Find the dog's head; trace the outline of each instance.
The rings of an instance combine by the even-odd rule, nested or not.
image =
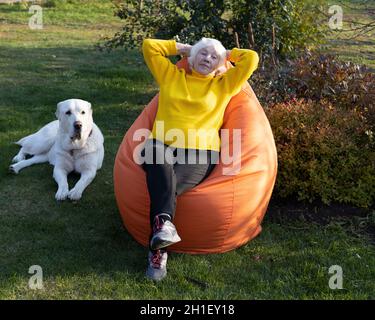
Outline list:
[[[61,129],[64,133],[68,134],[73,143],[76,140],[86,139],[90,134],[92,130],[93,125],[92,110],[91,105],[89,102],[79,99],[70,99],[58,103],[57,105],[56,116],[59,121],[59,125]]]

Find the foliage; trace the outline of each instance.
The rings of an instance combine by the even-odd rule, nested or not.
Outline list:
[[[359,110],[338,108],[326,100],[316,101],[301,99],[293,99],[287,102],[278,103],[266,110],[269,119],[273,130],[278,152],[279,166],[279,172],[275,191],[278,197],[285,198],[292,196],[297,196],[298,200],[306,200],[310,201],[319,200],[328,205],[331,201],[349,204],[361,207],[369,207],[374,204],[375,194],[375,146],[373,134],[370,125],[364,121],[364,116]]]
[[[118,33],[104,44],[104,47],[109,48],[123,46],[128,49],[129,48],[139,47],[143,38],[150,37],[165,39],[170,39],[174,37],[180,41],[193,43],[203,37],[214,37],[224,42],[224,44],[229,42],[225,38],[226,32],[228,28],[227,23],[222,17],[225,7],[224,0],[200,1],[162,1],[146,0],[142,1],[134,0],[125,0],[116,3],[117,8],[116,15],[125,21],[125,25],[122,31]]]
[[[275,194],[283,199],[292,196],[309,201],[320,200],[327,204],[333,201],[364,207],[368,207],[374,204],[375,191],[375,144],[374,140],[375,124],[375,76],[366,67],[347,62],[343,62],[330,55],[325,55],[314,52],[307,51],[296,59],[288,60],[276,66],[266,65],[259,69],[251,79],[252,85],[260,101],[264,105],[272,126],[278,150],[279,172]]]
[[[230,8],[233,14],[230,22],[232,27],[238,34],[241,47],[252,47],[252,41],[249,37],[249,22],[252,26],[256,51],[264,53],[260,55],[265,58],[270,57],[273,53],[279,57],[294,56],[299,49],[309,48],[314,46],[323,40],[322,17],[317,8],[324,3],[324,1],[294,0],[270,0],[266,1],[258,0],[235,0],[231,2]],[[275,29],[275,37],[273,44],[272,29],[273,25]]]
[[[286,80],[288,88],[293,88],[297,97],[301,97],[310,98],[317,101],[323,98],[325,98],[334,104],[337,108],[348,109],[357,109],[363,112],[364,118],[368,124],[372,124],[372,128],[375,129],[375,75],[364,66],[357,65],[351,62],[342,62],[332,55],[320,55],[316,53],[306,52],[304,55],[290,62],[290,73]]]
[[[259,69],[254,74],[251,79],[253,87],[263,105],[270,106],[275,103],[289,100],[295,98],[304,98],[318,101],[325,99],[334,104],[336,108],[347,109],[357,109],[363,114],[364,120],[367,124],[372,125],[372,130],[375,130],[375,75],[364,66],[358,65],[351,62],[344,62],[331,55],[321,54],[317,52],[305,51],[305,53],[293,60],[288,59],[283,63],[276,66],[272,65],[266,65]]]
[[[271,56],[271,51],[280,56],[290,55],[298,49],[303,48],[317,42],[322,36],[317,18],[317,12],[309,0],[270,0],[266,1],[240,0],[231,1],[219,0],[208,0],[187,1],[173,0],[169,1],[135,0],[117,1],[116,15],[125,21],[125,25],[122,31],[118,33],[103,45],[107,48],[123,46],[130,49],[139,46],[143,37],[152,37],[166,39],[176,38],[182,42],[193,43],[204,36],[219,39],[226,47],[233,47],[236,43],[234,33],[238,33],[241,47],[257,49],[265,58]],[[252,22],[255,39],[255,48],[248,41],[249,36],[248,29],[249,22]],[[274,46],[272,35],[272,26],[275,26],[276,34]],[[314,6],[323,2],[319,0],[314,2]]]

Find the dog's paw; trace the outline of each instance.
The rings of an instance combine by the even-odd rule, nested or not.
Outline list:
[[[19,172],[19,170],[15,164],[14,165],[10,165],[9,167],[9,171],[15,174],[18,174]]]
[[[60,201],[65,200],[66,200],[69,192],[68,189],[61,189],[59,188],[55,195],[56,200]]]
[[[11,162],[14,163],[21,162],[19,161],[25,160],[25,157],[20,155],[16,155],[12,160]]]
[[[75,188],[74,188],[69,191],[68,196],[69,199],[74,201],[77,200],[81,199],[82,195],[82,192],[78,190]]]

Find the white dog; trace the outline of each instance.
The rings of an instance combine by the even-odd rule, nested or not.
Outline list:
[[[96,171],[101,168],[104,156],[104,149],[103,145],[104,139],[100,130],[93,121],[91,104],[86,101],[78,99],[69,99],[57,104],[56,116],[58,120],[52,121],[35,133],[23,138],[15,143],[21,146],[19,153],[13,158],[14,164],[10,166],[10,170],[15,173],[26,167],[34,164],[48,162],[54,166],[53,176],[58,185],[58,189],[55,198],[58,200],[65,200],[67,197],[72,200],[76,200],[80,199],[85,188],[89,185],[96,175]],[[72,170],[80,173],[81,177],[74,187],[69,191],[67,176]],[[31,155],[31,158],[26,159],[26,155]]]

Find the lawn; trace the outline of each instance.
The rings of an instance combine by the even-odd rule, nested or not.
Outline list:
[[[111,35],[122,26],[114,16],[110,1],[91,1],[54,1],[55,5],[43,10],[44,26],[43,30],[29,30],[28,25],[29,12],[23,5],[0,5],[0,271],[0,299],[375,299],[375,256],[374,243],[365,228],[375,217],[349,218],[336,218],[324,223],[309,221],[302,216],[291,218],[282,214],[265,215],[262,234],[245,246],[224,254],[200,255],[171,254],[168,263],[168,276],[163,282],[156,284],[144,278],[147,250],[135,242],[123,227],[115,202],[112,179],[112,172],[115,155],[125,132],[150,99],[157,92],[157,88],[145,66],[140,51],[126,52],[120,49],[108,53],[97,51],[93,46],[104,36]],[[52,177],[52,167],[46,164],[27,168],[17,176],[8,173],[8,165],[19,148],[12,143],[54,119],[56,102],[74,97],[90,101],[94,109],[94,118],[105,136],[105,160],[102,168],[79,202],[55,202],[56,185]],[[44,288],[40,290],[28,289],[29,269],[33,264],[43,267]],[[343,290],[329,289],[329,267],[337,264],[343,268]],[[70,184],[76,181],[78,177],[71,177]]]
[[[356,36],[360,31],[343,31],[351,28],[349,21],[357,21],[363,24],[375,21],[375,4],[373,1],[365,0],[340,0],[334,2],[328,1],[330,5],[340,5],[342,9],[344,23],[341,30],[332,31],[329,36],[330,40],[327,44],[323,46],[323,51],[327,53],[332,53],[344,60],[349,60],[356,63],[365,64],[373,71],[375,70],[375,29],[373,28],[371,32],[366,33]],[[353,27],[358,28],[359,24]]]

